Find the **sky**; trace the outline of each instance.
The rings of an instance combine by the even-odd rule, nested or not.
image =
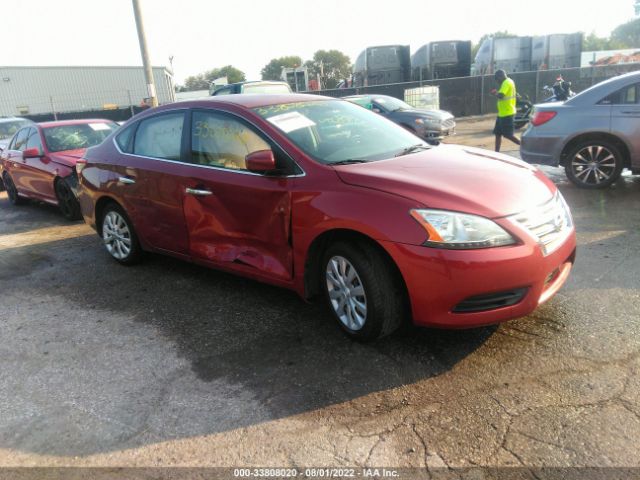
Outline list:
[[[230,64],[244,71],[248,79],[259,79],[261,69],[273,58],[288,55],[297,55],[308,61],[318,49],[337,49],[347,54],[354,61],[359,52],[368,46],[390,44],[410,44],[412,52],[425,43],[438,40],[478,40],[483,34],[504,30],[520,35],[539,35],[553,33],[594,32],[600,36],[608,36],[613,28],[633,18],[633,0],[437,0],[400,0],[381,2],[358,0],[287,0],[218,2],[211,0],[140,0],[151,61],[154,66],[170,66],[169,56],[173,56],[173,67],[176,83],[181,84],[187,76]],[[22,21],[2,21],[3,47],[0,51],[0,66],[103,65],[142,65],[131,0],[0,0],[3,17]]]

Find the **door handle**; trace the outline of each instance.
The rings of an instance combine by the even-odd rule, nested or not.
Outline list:
[[[184,193],[197,196],[209,196],[214,194],[211,191],[203,189],[191,188],[186,188]]]
[[[623,111],[620,113],[627,114],[640,115],[640,110],[631,110],[627,111]]]
[[[118,180],[119,183],[127,185],[135,184],[137,182],[133,179],[128,177],[119,177]]]

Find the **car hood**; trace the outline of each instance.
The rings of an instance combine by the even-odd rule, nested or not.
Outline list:
[[[384,191],[411,199],[429,208],[457,211],[495,218],[511,215],[548,201],[554,194],[557,188],[541,171],[515,158],[481,149],[450,145],[440,145],[429,150],[387,160],[334,167],[341,180],[347,184]]]
[[[454,118],[454,116],[449,112],[442,110],[429,110],[413,109],[411,110],[400,110],[393,112],[394,116],[400,117],[421,118],[426,118],[443,121]]]
[[[77,149],[75,150],[64,151],[51,153],[49,155],[52,161],[71,167],[75,167],[77,160],[83,157],[83,156],[87,149]]]

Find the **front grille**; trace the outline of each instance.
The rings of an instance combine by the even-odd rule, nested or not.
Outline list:
[[[572,225],[572,221],[570,212],[564,200],[558,191],[555,196],[547,202],[541,205],[515,215],[511,218],[528,231],[539,243],[545,256],[551,253],[558,247],[571,231]]]
[[[454,313],[466,313],[486,311],[514,305],[521,301],[527,292],[527,288],[521,288],[490,294],[481,295],[469,297],[455,306],[453,310]]]
[[[453,119],[448,119],[443,122],[443,127],[446,128],[451,128],[455,126],[455,120]]]

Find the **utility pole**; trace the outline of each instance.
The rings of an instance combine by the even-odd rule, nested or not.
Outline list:
[[[149,60],[143,23],[141,9],[140,10],[139,0],[132,0],[133,7],[139,41],[140,49],[143,63],[148,94],[151,101],[151,106],[154,107],[158,106],[158,103],[151,65]]]

